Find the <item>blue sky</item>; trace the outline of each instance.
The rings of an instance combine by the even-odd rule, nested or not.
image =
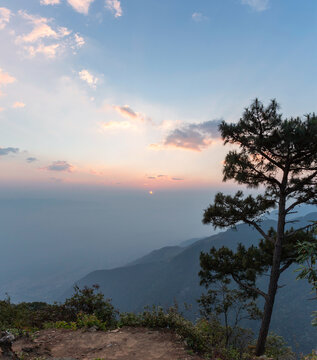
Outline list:
[[[216,129],[220,119],[236,122],[244,109],[256,96],[265,102],[276,97],[285,115],[301,115],[315,110],[317,90],[316,67],[317,3],[313,0],[221,0],[187,1],[173,0],[2,0],[0,4],[0,38],[2,50],[0,56],[0,119],[1,127],[0,150],[1,182],[23,184],[60,182],[94,184],[109,186],[143,187],[147,191],[153,188],[168,187],[194,187],[221,182],[221,162],[227,150],[223,148]]]
[[[71,283],[91,270],[121,265],[153,249],[178,243],[189,238],[207,236],[213,230],[201,224],[203,211],[217,191],[235,192],[237,185],[222,183],[222,162],[230,146],[223,147],[217,128],[220,120],[235,122],[256,96],[266,103],[273,98],[277,99],[285,116],[297,116],[316,111],[317,79],[317,0],[4,0],[0,0],[0,207],[2,255],[0,287],[14,296],[17,289],[22,292],[40,276],[40,284],[47,283],[48,273]]]

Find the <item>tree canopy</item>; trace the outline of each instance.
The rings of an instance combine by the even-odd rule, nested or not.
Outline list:
[[[266,107],[256,98],[236,124],[228,124],[223,121],[219,127],[224,143],[235,145],[235,149],[228,152],[225,159],[223,171],[223,181],[233,180],[237,183],[252,188],[259,189],[261,194],[245,196],[240,190],[233,196],[220,193],[216,194],[214,201],[204,212],[203,224],[211,224],[216,228],[235,227],[238,223],[243,222],[255,228],[261,236],[258,246],[252,246],[247,249],[240,243],[235,253],[224,246],[218,250],[212,248],[209,253],[201,253],[201,283],[207,285],[218,280],[233,281],[251,297],[263,296],[265,300],[261,327],[256,348],[256,355],[262,355],[264,351],[280,275],[293,263],[298,259],[297,244],[303,242],[313,243],[317,241],[309,230],[312,225],[308,224],[301,228],[286,229],[286,224],[291,221],[286,218],[301,204],[317,204],[317,118],[315,114],[307,114],[302,118],[298,117],[284,118],[279,111],[279,106],[274,99]],[[278,209],[277,227],[266,232],[261,225],[263,216],[274,208]],[[270,275],[268,290],[258,289],[256,285],[256,278],[268,271]]]

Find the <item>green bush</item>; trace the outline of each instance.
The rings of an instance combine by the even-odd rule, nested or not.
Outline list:
[[[99,319],[96,315],[92,314],[79,313],[77,317],[77,319],[76,324],[78,328],[90,328],[94,327],[98,330],[101,330],[106,331],[107,329],[107,323],[104,322]]]
[[[83,329],[88,329],[93,327],[97,330],[100,330],[107,331],[107,324],[98,319],[96,315],[92,314],[78,313],[76,321],[72,322],[63,321],[51,322],[44,324],[44,328],[48,329],[50,328],[75,330],[85,328]]]
[[[272,332],[268,335],[267,339],[265,355],[274,359],[275,360],[296,360],[296,355],[292,352],[291,348],[287,345],[283,337],[279,336]]]
[[[252,359],[250,342],[252,334],[248,330],[237,328],[232,332],[229,344],[226,344],[226,329],[215,316],[211,315],[206,319],[201,319],[194,323],[184,318],[178,311],[177,305],[166,310],[161,307],[146,308],[140,314],[128,313],[122,313],[117,321],[117,312],[112,305],[109,299],[104,299],[104,295],[97,292],[99,286],[95,285],[91,288],[86,287],[82,289],[75,287],[74,295],[62,304],[48,304],[40,302],[12,304],[9,297],[0,302],[0,330],[9,330],[17,335],[22,335],[39,328],[52,328],[73,330],[94,328],[98,330],[106,331],[112,328],[125,326],[142,327],[173,330],[186,345],[189,349],[202,354],[213,359],[224,360],[247,360]],[[283,339],[276,335],[272,334],[268,337],[266,355],[277,360],[289,360],[296,358]],[[317,360],[316,355],[312,354],[303,359],[307,360]]]
[[[86,287],[80,290],[77,286],[74,289],[75,291],[72,297],[66,300],[64,304],[49,304],[42,302],[38,302],[13,304],[8,296],[5,300],[0,301],[0,330],[4,330],[9,328],[24,329],[39,329],[49,326],[63,328],[74,328],[75,323],[86,321],[88,324],[78,327],[87,327],[90,321],[94,323],[92,326],[96,326],[99,328],[113,328],[117,326],[117,312],[112,305],[109,299],[104,299],[103,293],[97,293],[99,286],[95,285],[91,288]],[[90,315],[91,317],[86,317],[83,315]]]
[[[104,299],[104,295],[97,291],[100,287],[97,285],[93,285],[91,288],[87,287],[81,289],[77,286],[74,287],[74,293],[71,298],[67,299],[64,304],[66,310],[70,317],[72,321],[76,321],[79,314],[95,315],[97,319],[106,324],[110,328],[116,327],[117,323],[116,318],[118,312],[114,308],[112,304],[110,299]]]
[[[152,328],[166,328],[175,331],[190,349],[191,349],[206,356],[216,357],[216,355],[222,359],[238,359],[238,357],[233,358],[225,348],[225,328],[214,318],[211,320],[201,319],[194,324],[190,321],[185,319],[182,315],[178,313],[177,307],[172,307],[164,311],[162,307],[157,307],[153,306],[151,309],[147,308],[143,312],[138,314],[126,313],[120,314],[119,326],[142,326]],[[239,353],[239,359],[242,359],[240,351],[236,351]]]
[[[77,324],[78,323],[74,322],[58,321],[56,322],[49,322],[44,324],[44,328],[47,329],[55,328],[56,329],[64,329],[77,330]]]

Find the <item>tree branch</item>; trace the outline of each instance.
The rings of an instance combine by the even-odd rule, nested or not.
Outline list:
[[[270,162],[276,166],[277,167],[284,171],[284,167],[277,162],[266,154],[262,150],[258,150],[260,154]],[[272,152],[271,149],[270,152]]]
[[[262,235],[264,239],[270,242],[274,243],[273,238],[269,237],[258,224],[254,221],[249,220],[247,219],[243,219],[244,222],[252,226]]]
[[[309,182],[317,176],[317,171],[314,171],[313,173],[305,178],[301,179],[301,181],[296,185],[292,188],[292,187],[289,188],[287,192],[287,195],[289,195],[297,191],[302,189],[304,186],[305,185],[309,184]]]
[[[233,274],[231,274],[231,275],[235,282],[236,282],[242,287],[248,290],[255,292],[263,297],[267,300],[268,296],[268,295],[259,289],[255,287],[250,286],[244,283]]]
[[[310,224],[305,226],[304,226],[295,230],[290,233],[286,234],[284,238],[290,238],[288,237],[292,236],[298,232],[304,230],[308,229],[313,226],[314,226],[314,224]]]
[[[281,184],[277,179],[270,176],[268,176],[264,175],[264,173],[256,169],[254,165],[250,162],[248,163],[250,164],[248,164],[253,171],[254,171],[268,182],[271,183],[273,183],[279,187],[281,186]]]
[[[285,265],[281,267],[279,271],[280,274],[283,272],[292,265],[293,261],[294,260],[289,260],[284,264]]]
[[[297,206],[303,203],[306,203],[310,198],[311,197],[307,195],[306,197],[301,198],[301,199],[296,201],[285,210],[286,214],[290,214],[291,213],[289,212]]]

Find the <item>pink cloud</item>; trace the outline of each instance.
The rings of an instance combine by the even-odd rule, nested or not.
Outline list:
[[[144,121],[145,119],[143,115],[139,113],[134,111],[129,105],[126,105],[122,106],[113,106],[114,109],[122,116],[131,120],[135,120]]]
[[[0,30],[4,29],[9,22],[10,20],[11,15],[12,15],[10,10],[8,8],[0,7]]]
[[[0,85],[7,85],[12,83],[16,81],[16,79],[12,76],[5,72],[0,68]]]
[[[153,149],[159,149],[172,147],[177,148],[199,152],[208,147],[212,144],[214,140],[219,139],[220,136],[218,131],[218,127],[221,121],[222,120],[213,120],[200,123],[196,124],[196,123],[187,124],[173,130],[169,133],[161,144],[152,144],[149,146]]]
[[[45,57],[50,58],[55,58],[57,54],[57,50],[59,49],[60,45],[56,43],[57,44],[47,45],[40,44],[36,46],[25,46],[24,48],[28,54],[32,57],[33,57],[38,54],[43,54]]]
[[[16,44],[21,45],[25,52],[31,57],[33,57],[38,54],[41,54],[48,58],[55,58],[57,54],[62,52],[68,48],[72,49],[74,53],[75,50],[83,46],[85,42],[83,38],[77,34],[72,34],[72,31],[65,27],[54,25],[53,20],[44,17],[36,16],[20,10],[18,13],[20,17],[26,21],[32,27],[31,31],[17,36],[16,39]]]
[[[22,11],[19,11],[19,14],[33,26],[32,32],[17,37],[17,42],[29,43],[33,43],[44,38],[48,38],[59,39],[69,35],[72,32],[65,27],[57,27],[56,31],[48,24],[52,20],[42,17],[34,16]]]
[[[68,2],[76,11],[85,15],[87,15],[89,10],[90,4],[95,0],[67,0]]]
[[[105,122],[101,124],[102,129],[106,130],[115,129],[128,129],[132,127],[131,123],[127,121],[108,121],[110,122]]]
[[[27,105],[25,103],[17,101],[17,102],[14,103],[12,107],[15,108],[23,108]]]

